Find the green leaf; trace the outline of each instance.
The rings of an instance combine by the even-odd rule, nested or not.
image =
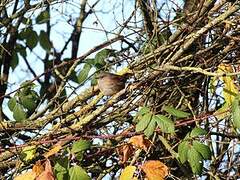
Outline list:
[[[15,106],[17,103],[17,101],[15,97],[14,97],[10,98],[10,100],[8,102],[8,106],[11,111],[13,111]]]
[[[12,68],[13,72],[14,70],[17,66],[19,63],[19,59],[17,53],[14,51],[12,55],[12,58],[10,62],[10,67]]]
[[[203,163],[201,154],[192,146],[188,151],[188,161],[191,167],[193,173],[196,174],[200,174],[202,173]]]
[[[239,107],[240,101],[240,96],[236,96],[234,99],[233,103],[232,104],[232,118],[233,124],[235,128],[240,128],[240,105]]]
[[[91,179],[84,169],[82,167],[78,166],[73,166],[75,167],[71,167],[69,170],[69,172],[70,180],[91,180]]]
[[[29,33],[28,34],[28,35],[26,39],[26,42],[27,46],[32,50],[35,46],[36,48],[36,46],[38,42],[38,36],[36,32],[32,30],[31,29]]]
[[[196,127],[196,128],[193,129],[190,134],[190,137],[195,137],[205,135],[207,134],[207,131],[201,128]]]
[[[62,180],[69,179],[68,174],[68,166],[69,162],[68,158],[64,158],[62,159],[58,159],[56,160],[54,168],[55,174],[57,178],[57,180]]]
[[[78,79],[75,71],[74,71],[70,74],[69,79],[76,83],[78,83]]]
[[[145,106],[141,108],[138,113],[139,114],[143,115],[150,112],[150,109],[147,107]]]
[[[91,86],[93,86],[97,85],[97,80],[96,75],[95,73],[92,77],[91,82]]]
[[[162,132],[169,133],[174,133],[175,128],[174,125],[173,121],[167,117],[162,115],[158,115],[154,116],[154,119],[157,123],[159,127],[162,131]]]
[[[32,20],[29,18],[23,17],[22,22],[23,24],[27,25],[31,25],[32,24]]]
[[[178,150],[179,158],[182,164],[186,162],[187,160],[189,147],[189,143],[186,141],[184,141],[180,143],[178,147]]]
[[[16,121],[20,121],[25,120],[27,116],[26,113],[23,108],[22,105],[18,104],[16,104],[13,110],[13,116]]]
[[[80,140],[78,141],[73,143],[71,151],[72,153],[76,153],[82,151],[84,151],[90,148],[91,146],[91,142],[86,140]]]
[[[50,18],[49,12],[47,11],[43,11],[37,16],[36,21],[37,24],[42,24],[47,22]]]
[[[26,58],[27,55],[26,48],[20,44],[17,44],[16,47],[16,52],[20,54],[23,58]]]
[[[139,121],[136,126],[136,132],[143,131],[148,125],[152,118],[152,114],[150,113],[148,113],[146,114],[140,118],[139,116]]]
[[[193,141],[193,146],[202,156],[205,160],[209,159],[211,158],[211,154],[212,154],[210,149],[207,145],[200,143],[197,141]]]
[[[36,99],[30,94],[28,95],[20,96],[19,99],[20,97],[20,101],[24,108],[25,108],[32,112],[33,111],[36,109],[37,105]]]
[[[189,117],[190,115],[190,113],[185,112],[174,108],[169,106],[164,106],[163,109],[164,110],[170,114],[176,117],[181,118]]]
[[[102,50],[96,54],[95,59],[95,64],[96,68],[100,69],[101,68],[106,65],[106,63],[105,59],[111,56],[114,56],[115,55],[114,51],[115,53],[115,50],[109,49],[104,49]]]
[[[89,72],[91,68],[91,65],[87,64],[86,63],[83,67],[83,68],[80,72],[77,77],[78,79],[78,83],[81,84],[87,79]]]
[[[39,42],[42,48],[48,52],[51,50],[52,46],[52,45],[49,39],[48,35],[45,31],[41,30],[40,33],[39,38]]]
[[[153,134],[156,127],[156,123],[154,119],[152,119],[145,130],[144,129],[144,134],[148,137],[149,137]]]
[[[32,29],[33,28],[29,27],[21,31],[18,35],[18,39],[22,40],[27,39],[29,34],[31,33]]]

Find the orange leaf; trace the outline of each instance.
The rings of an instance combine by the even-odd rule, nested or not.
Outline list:
[[[44,168],[41,164],[41,161],[37,161],[35,165],[33,166],[32,171],[35,172],[36,176],[40,175],[44,170]]]
[[[139,136],[134,136],[129,139],[129,143],[130,143],[137,148],[141,149],[145,149],[143,150],[147,151],[151,144],[151,142],[149,140],[145,139],[144,140],[144,135],[137,135]]]
[[[159,161],[155,160],[151,160],[146,162],[142,165],[141,169],[145,172],[146,176],[149,180],[163,180],[168,174],[168,167],[166,165]]]
[[[47,158],[57,153],[62,147],[60,144],[56,144],[54,147],[44,154],[44,157]]]
[[[15,180],[35,180],[36,176],[36,173],[32,171],[28,171],[30,172],[27,172],[18,176],[13,179]]]
[[[45,162],[45,170],[35,179],[38,180],[55,180],[54,175],[53,173],[51,164],[49,160],[47,159]]]
[[[132,180],[134,173],[136,169],[136,167],[134,166],[126,166],[128,167],[124,168],[120,176],[120,179],[118,180]]]

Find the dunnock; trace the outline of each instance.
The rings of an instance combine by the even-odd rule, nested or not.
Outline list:
[[[107,72],[102,72],[97,76],[98,82],[98,86],[100,90],[103,94],[107,96],[111,96],[116,93],[125,88],[125,84],[127,79],[126,76],[123,76],[114,74]]]

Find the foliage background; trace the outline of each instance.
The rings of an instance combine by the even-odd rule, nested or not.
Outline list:
[[[113,179],[122,174],[122,170],[131,169],[132,176],[139,179],[146,177],[150,179],[157,176],[162,179],[168,174],[168,179],[199,178],[227,179],[231,176],[238,178],[239,174],[239,131],[240,125],[239,90],[239,15],[240,1],[188,0],[183,2],[139,0],[133,1],[53,1],[46,0],[40,1],[16,0],[14,1],[1,1],[0,12],[0,37],[1,41],[0,64],[0,127],[1,135],[0,160],[1,178],[6,179],[23,176],[42,177],[48,173],[48,178],[67,179],[81,177],[85,179]],[[122,74],[131,73],[126,88],[111,97],[104,97],[99,91],[96,84],[96,74],[102,70]],[[153,169],[145,166],[151,160],[157,161],[159,169],[169,169],[158,174],[150,173]],[[161,168],[158,161],[162,161]]]

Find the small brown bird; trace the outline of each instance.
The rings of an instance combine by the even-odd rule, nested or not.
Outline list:
[[[126,76],[123,76],[114,74],[107,72],[102,72],[97,76],[98,82],[98,86],[100,90],[103,94],[107,96],[111,96],[115,94],[121,90],[125,88],[125,84],[127,79]]]

